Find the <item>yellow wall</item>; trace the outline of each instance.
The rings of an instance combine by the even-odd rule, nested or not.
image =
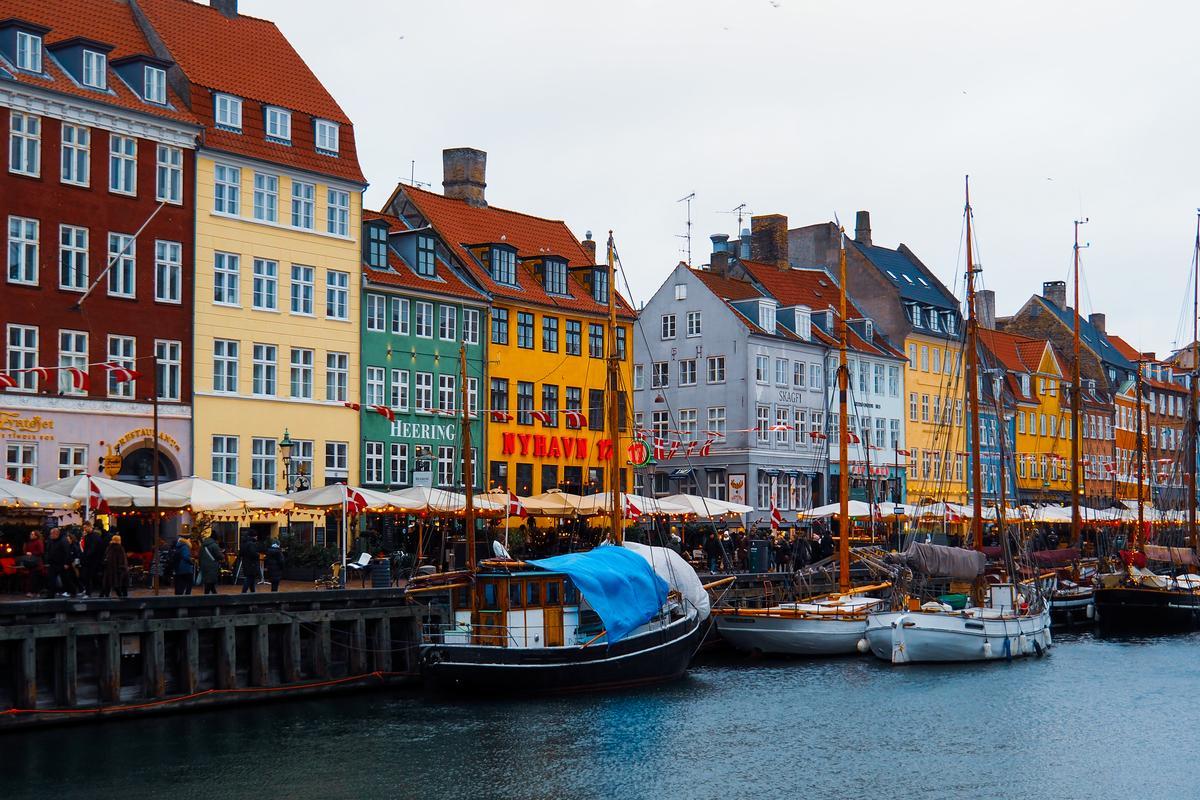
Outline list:
[[[347,442],[347,481],[356,485],[360,458],[358,414],[337,401],[326,401],[326,355],[330,352],[348,353],[348,401],[358,402],[360,380],[359,310],[361,281],[361,189],[340,183],[334,187],[350,191],[349,238],[325,234],[328,183],[308,175],[300,178],[316,184],[314,231],[296,230],[285,224],[290,221],[292,178],[280,167],[221,157],[219,163],[241,166],[240,218],[214,213],[214,157],[203,154],[198,158],[195,297],[194,470],[199,476],[212,477],[212,436],[216,434],[239,436],[238,485],[251,486],[252,437],[281,438],[286,427],[292,439],[313,441],[313,486],[326,484],[325,442]],[[231,396],[213,394],[213,352],[215,338],[239,341],[238,394]],[[213,304],[214,254],[219,251],[240,255],[239,308]],[[279,177],[279,225],[253,221],[253,176],[256,169]],[[277,311],[252,310],[253,262],[256,257],[278,261]],[[276,345],[276,391],[273,398],[252,397],[253,344]],[[313,349],[313,400],[300,400],[289,397],[290,348]],[[314,266],[313,316],[294,315],[290,310],[291,265]],[[348,272],[349,306],[345,321],[326,319],[326,270]],[[276,489],[283,492],[282,461],[277,454]]]
[[[908,502],[914,503],[929,499],[966,503],[966,459],[961,455],[966,449],[963,422],[965,411],[964,367],[961,362],[961,344],[938,337],[913,333],[906,338],[905,351],[910,359],[905,372],[905,394],[906,446],[911,452],[908,487]],[[911,409],[914,395],[916,408],[915,420]],[[937,461],[942,461],[939,477]],[[938,423],[939,412],[945,421]]]
[[[1016,421],[1016,438],[1017,484],[1024,497],[1027,493],[1054,492],[1069,492],[1070,486],[1069,470],[1071,447],[1069,407],[1059,405],[1063,397],[1062,372],[1048,346],[1043,353],[1037,372],[1031,376],[1031,389],[1037,400],[1037,405],[1023,404],[1017,406],[1017,413],[1024,416],[1023,424],[1019,415]],[[1045,434],[1041,425],[1045,420]]]

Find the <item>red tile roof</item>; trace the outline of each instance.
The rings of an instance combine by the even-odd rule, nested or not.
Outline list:
[[[205,146],[278,163],[299,169],[366,183],[357,159],[352,122],[273,22],[243,15],[230,19],[211,7],[188,0],[136,0],[146,16],[192,84],[192,110],[206,125]],[[223,92],[254,102],[243,104],[243,130],[241,134],[214,127],[211,90]],[[265,140],[260,104],[275,105],[293,111],[291,146]],[[316,152],[312,124],[304,115],[334,121],[340,124],[338,157]]]
[[[1018,373],[1025,373],[1031,376],[1039,370],[1042,354],[1049,343],[1048,341],[981,327],[978,332],[980,344],[997,359],[1007,372],[1006,379],[1010,389],[1017,399],[1024,402],[1036,402],[1036,398],[1033,394],[1033,384],[1030,380],[1030,395],[1022,393],[1021,384],[1018,378]]]
[[[1143,355],[1121,337],[1110,333],[1107,337],[1114,347],[1122,356],[1135,363],[1143,359]]]
[[[116,0],[0,0],[0,19],[16,18],[51,29],[43,38],[47,46],[78,37],[83,37],[114,46],[108,57],[110,62],[131,55],[153,55],[153,51],[137,24],[127,2]],[[108,70],[108,92],[103,92],[79,86],[48,54],[44,52],[42,64],[47,77],[38,77],[11,69],[12,79],[21,84],[184,123],[199,124],[185,104],[168,86],[167,107],[145,102],[132,91],[110,66]]]
[[[420,275],[393,250],[389,249],[388,253],[390,270],[381,270],[368,266],[364,261],[363,270],[368,280],[379,284],[453,296],[473,301],[486,302],[486,296],[466,282],[444,263],[438,263],[437,277],[432,278]],[[389,230],[397,232],[411,229],[403,221],[393,216],[371,211],[363,210],[364,221],[383,220],[389,222]]]
[[[569,267],[591,266],[594,261],[562,220],[547,219],[492,206],[478,207],[461,200],[409,186],[399,186],[391,204],[394,209],[410,204],[418,216],[426,220],[451,247],[478,283],[495,296],[533,304],[595,314],[607,314],[607,305],[595,302],[577,274],[571,269],[568,279],[569,297],[547,293],[537,279],[531,265],[517,262],[517,288],[495,282],[467,246],[488,243],[504,243],[516,248],[519,259],[553,255],[566,259]],[[619,315],[628,319],[636,315],[618,291],[616,295]]]

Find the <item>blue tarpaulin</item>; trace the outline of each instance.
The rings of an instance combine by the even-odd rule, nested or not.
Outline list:
[[[526,562],[542,569],[563,573],[569,577],[604,623],[609,644],[615,643],[652,618],[667,601],[668,584],[657,575],[646,559],[636,553],[621,547],[603,546],[586,552],[574,553]]]

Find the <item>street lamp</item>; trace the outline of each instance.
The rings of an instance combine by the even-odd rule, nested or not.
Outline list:
[[[284,469],[284,475],[285,493],[290,493],[292,490],[292,482],[291,457],[295,442],[291,440],[287,427],[284,434],[278,445],[283,463]]]

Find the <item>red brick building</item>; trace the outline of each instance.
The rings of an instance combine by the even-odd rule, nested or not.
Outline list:
[[[121,479],[149,483],[152,467],[151,397],[156,390],[160,403],[159,459],[164,480],[191,473],[191,363],[195,147],[199,128],[165,78],[170,63],[155,57],[128,3],[117,0],[0,0],[0,129],[6,141],[0,160],[0,214],[6,237],[0,325],[5,335],[0,395],[0,433],[5,476],[38,484],[83,471],[96,472],[102,456],[119,455]],[[140,372],[136,380],[124,381],[107,363]]]

